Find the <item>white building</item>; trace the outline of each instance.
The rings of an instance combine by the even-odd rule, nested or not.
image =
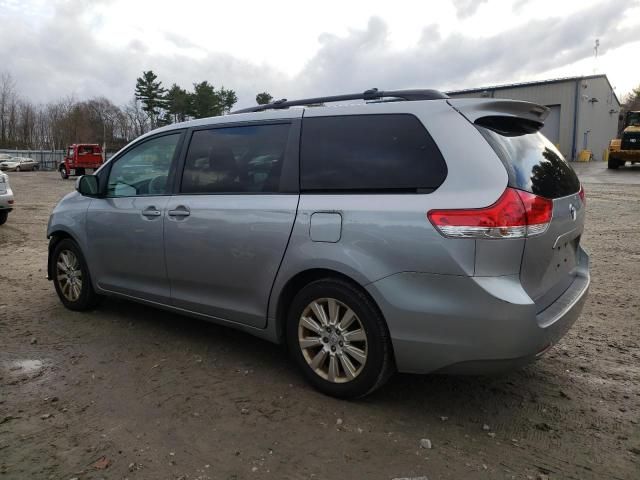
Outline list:
[[[542,131],[560,150],[567,159],[575,159],[580,151],[584,149],[591,150],[595,160],[602,160],[602,156],[610,140],[616,136],[620,109],[620,103],[606,75],[601,74],[592,76],[572,77],[540,81],[445,92],[453,98],[476,97],[503,98],[529,101],[547,106],[551,110]]]

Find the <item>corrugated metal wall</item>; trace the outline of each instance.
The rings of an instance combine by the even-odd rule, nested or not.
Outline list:
[[[595,159],[600,160],[611,139],[616,137],[617,132],[618,118],[620,107],[605,78],[583,79],[580,91],[578,133],[577,143],[579,151],[585,148],[585,132],[586,134],[586,148],[592,151]]]
[[[498,98],[505,98],[528,101],[548,106],[559,106],[560,113],[559,132],[558,138],[560,150],[566,158],[571,159],[584,147],[584,133],[587,132],[587,148],[593,151],[594,159],[602,160],[602,154],[609,141],[616,135],[618,112],[620,108],[606,79],[603,75],[602,77],[575,79],[550,83],[496,88],[473,92],[453,93],[448,94],[453,98],[487,96]],[[576,88],[578,88],[578,115],[575,129],[574,125],[574,107],[576,103]],[[576,132],[575,139],[576,152],[572,151],[574,143],[574,127]],[[597,102],[589,101],[593,98],[597,98]]]

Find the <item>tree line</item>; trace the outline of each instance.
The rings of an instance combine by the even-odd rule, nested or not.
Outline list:
[[[68,96],[55,101],[37,104],[20,95],[16,83],[10,73],[0,73],[0,149],[60,150],[73,143],[105,143],[107,151],[117,150],[135,138],[157,127],[186,120],[228,114],[237,102],[237,94],[232,90],[224,87],[216,88],[206,80],[192,85],[193,89],[189,91],[174,83],[167,90],[152,71],[144,71],[136,81],[134,95],[128,103],[119,106],[103,96],[82,100]],[[272,96],[265,91],[256,95],[256,102],[262,104],[272,102]]]

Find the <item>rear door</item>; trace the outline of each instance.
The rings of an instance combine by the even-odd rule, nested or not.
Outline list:
[[[191,311],[256,327],[265,327],[271,288],[288,243],[298,204],[298,165],[299,119],[229,125],[194,130],[191,136],[176,194],[168,202],[165,223],[166,260],[173,305]]]
[[[553,144],[542,133],[535,133],[516,135],[503,135],[482,127],[478,127],[508,169],[510,186],[553,200],[553,212],[551,224],[543,234],[526,238],[520,274],[523,287],[536,303],[538,310],[542,310],[564,293],[574,280],[579,253],[579,244],[584,227],[585,213],[584,204],[579,194],[581,186],[576,174]]]

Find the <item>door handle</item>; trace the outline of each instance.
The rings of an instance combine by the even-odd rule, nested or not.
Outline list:
[[[155,206],[149,206],[142,211],[142,215],[146,217],[158,217],[162,215],[161,211],[157,210]]]
[[[175,208],[176,209],[170,210],[168,211],[168,215],[174,217],[186,217],[190,215],[190,211],[189,210],[186,206],[180,205]]]

